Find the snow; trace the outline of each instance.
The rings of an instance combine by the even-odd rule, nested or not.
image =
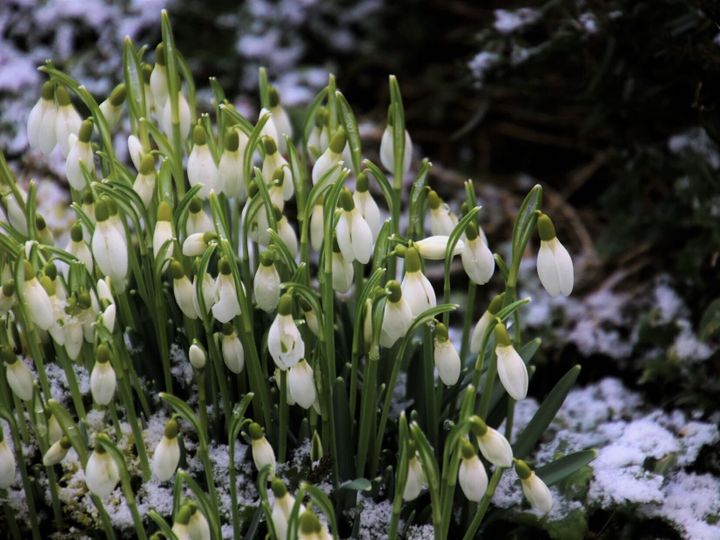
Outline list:
[[[706,131],[701,127],[694,127],[685,132],[674,135],[668,140],[668,148],[672,153],[677,154],[688,152],[696,154],[704,158],[707,163],[715,170],[720,169],[720,153],[716,144],[710,138]]]
[[[495,17],[494,28],[502,34],[509,34],[528,26],[538,21],[541,16],[541,12],[537,10],[529,8],[520,8],[513,11],[501,9],[495,10]]]
[[[359,535],[360,540],[373,540],[388,539],[387,533],[392,514],[392,505],[390,501],[384,500],[379,502],[375,502],[370,498],[360,495],[358,499],[358,507],[361,507]]]
[[[501,57],[498,53],[487,51],[481,51],[475,55],[468,65],[476,80],[476,84],[481,87],[492,68],[496,66],[500,61]]]

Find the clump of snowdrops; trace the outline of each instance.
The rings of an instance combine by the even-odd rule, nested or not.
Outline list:
[[[298,122],[292,122],[264,71],[260,71],[260,112],[255,124],[238,113],[213,79],[214,107],[208,114],[196,110],[194,80],[176,47],[166,12],[162,14],[162,43],[152,53],[125,40],[123,81],[100,105],[85,88],[49,63],[39,69],[49,77],[27,123],[30,146],[39,152],[62,151],[76,220],[66,245],[57,247],[38,209],[35,182],[23,192],[2,158],[0,173],[3,206],[8,220],[1,224],[0,410],[16,451],[0,441],[0,495],[11,535],[18,539],[25,528],[36,538],[41,538],[40,513],[51,512],[55,528],[67,520],[59,497],[66,457],[73,448],[84,470],[85,486],[96,508],[92,525],[111,538],[116,534],[104,504],[118,486],[131,512],[136,538],[220,538],[222,526],[229,524],[235,539],[249,533],[280,538],[328,538],[357,534],[357,494],[393,501],[389,538],[400,537],[411,520],[431,522],[437,539],[476,535],[502,474],[515,474],[530,506],[549,513],[553,503],[548,487],[593,459],[592,451],[563,456],[551,463],[526,462],[580,371],[575,366],[556,384],[526,428],[511,441],[515,402],[526,397],[540,340],[521,336],[521,312],[530,299],[517,297],[519,265],[536,232],[540,238],[536,270],[550,295],[569,294],[573,286],[573,264],[541,206],[542,188],[534,186],[518,211],[508,258],[492,253],[481,227],[473,183],[468,181],[458,214],[430,187],[431,163],[415,163],[398,84],[391,76],[388,115],[379,150],[380,166],[365,157],[355,116],[332,76]],[[251,523],[238,512],[235,448],[240,440],[249,445],[261,502]],[[327,467],[331,489],[322,490],[305,478],[282,477],[282,462],[308,439],[311,457]],[[140,514],[135,499],[139,485],[152,479],[175,486],[172,515]],[[222,513],[209,448],[229,445],[231,515]],[[162,407],[170,414],[161,441],[150,449],[142,438],[148,417]],[[45,367],[54,362],[64,371],[71,396],[66,406],[53,399]],[[117,161],[113,134],[125,114],[129,119],[128,150],[133,166]],[[20,485],[29,511],[27,523],[17,522],[3,493]],[[193,382],[184,388],[173,375],[173,347],[192,368]],[[477,291],[499,273],[503,287],[486,307],[476,305]],[[195,478],[182,469],[188,462],[182,439],[190,438],[203,472]],[[467,283],[465,310],[449,302],[451,281]],[[397,415],[395,390],[402,372],[406,376],[409,405]],[[442,282],[433,286],[424,273],[433,264],[444,268]],[[121,422],[130,426],[132,445],[120,450]],[[81,394],[77,375],[89,373],[90,396]],[[86,420],[91,410],[104,418],[100,424]],[[19,450],[34,445],[38,452],[25,457]],[[45,498],[33,486],[47,482]]]

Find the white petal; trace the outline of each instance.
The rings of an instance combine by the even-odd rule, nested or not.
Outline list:
[[[55,322],[54,311],[52,303],[48,294],[36,278],[34,278],[24,283],[24,297],[32,320],[37,326],[43,330],[49,330]]]
[[[224,192],[230,197],[238,197],[243,201],[246,196],[246,189],[245,180],[243,174],[243,155],[239,148],[237,152],[223,151],[218,168],[219,179]]]
[[[168,97],[167,68],[161,65],[155,64],[150,76],[150,86],[152,93],[153,100],[159,110],[163,108],[167,101]]]
[[[72,133],[77,136],[81,126],[82,120],[77,112],[71,104],[58,108],[57,117],[56,115],[55,124],[57,143],[60,147],[64,157],[68,155],[70,148],[70,142],[69,137]]]
[[[287,369],[298,363],[305,355],[305,346],[301,336],[293,320],[291,315],[277,315],[270,328],[268,335],[268,349],[276,365],[281,369]]]
[[[382,227],[383,221],[379,207],[370,193],[366,191],[367,192],[355,192],[353,195],[353,199],[361,214],[365,219],[370,227],[374,241],[376,240],[380,229]]]
[[[41,127],[38,137],[38,146],[41,151],[45,153],[50,153],[57,144],[56,125],[56,121],[58,112],[58,108],[53,104],[46,107],[43,113]]]
[[[124,237],[108,221],[97,223],[92,239],[92,251],[96,262],[102,274],[110,277],[115,284],[119,286],[124,282],[127,275],[128,267],[128,260],[127,247]]]
[[[276,460],[273,448],[264,436],[263,438],[251,441],[252,454],[254,463],[258,471],[269,464],[274,472]]]
[[[106,498],[112,492],[119,481],[119,471],[115,462],[108,452],[100,454],[100,453],[93,451],[90,456],[86,465],[85,472],[85,479],[88,489],[93,493],[102,499]]]
[[[212,312],[215,319],[222,323],[227,323],[240,314],[240,308],[234,281],[231,275],[227,276],[221,275],[221,282],[217,292],[219,301],[212,306]],[[206,303],[209,301],[206,296]]]
[[[439,374],[440,378],[445,385],[451,386],[457,383],[461,369],[461,361],[458,353],[451,341],[447,340],[442,342],[436,340],[434,348],[434,361]]]
[[[268,313],[276,309],[280,296],[281,279],[274,265],[266,266],[261,264],[258,267],[253,283],[253,289],[256,302],[259,308]]]
[[[333,287],[337,292],[344,293],[348,291],[352,285],[354,277],[354,270],[353,265],[344,258],[341,253],[333,253],[332,258],[332,279]]]
[[[400,338],[406,334],[413,320],[413,313],[408,303],[403,296],[398,302],[391,302],[388,300],[385,305],[380,342],[383,347],[389,348]]]
[[[29,369],[22,360],[18,360],[10,365],[6,365],[6,376],[8,384],[15,395],[20,399],[24,401],[28,401],[32,399],[33,391],[33,380],[32,375]]]
[[[96,362],[91,373],[90,380],[90,387],[94,402],[100,405],[107,405],[112,401],[116,387],[116,376],[114,370],[109,362]]]
[[[313,370],[305,360],[302,360],[288,370],[288,388],[293,400],[303,408],[308,409],[312,406],[317,397],[313,375]]]
[[[237,336],[233,334],[230,336],[223,336],[222,341],[222,349],[223,359],[227,368],[232,372],[237,374],[242,372],[244,365],[244,349],[241,342]]]
[[[486,433],[482,436],[477,438],[478,444],[482,454],[488,461],[499,467],[511,467],[513,458],[512,449],[506,438],[496,430],[488,426]]]
[[[297,256],[298,250],[298,243],[296,233],[286,218],[283,216],[280,221],[277,222],[278,234],[287,248],[293,258]]]
[[[351,219],[350,230],[352,246],[354,254],[354,258],[363,264],[367,264],[372,255],[373,249],[373,238],[371,230],[367,222],[356,208],[351,212]]]
[[[175,472],[180,459],[180,450],[177,438],[169,439],[163,435],[154,452],[152,462],[152,469],[155,476],[162,482],[170,480]]]
[[[526,397],[528,388],[528,373],[524,362],[512,345],[496,347],[497,361],[497,369],[500,380],[506,390],[511,397],[516,400],[521,400]]]
[[[141,165],[143,150],[142,144],[137,136],[131,134],[128,138],[128,151],[132,162],[136,170],[139,171]]]
[[[411,501],[418,497],[421,492],[426,486],[427,482],[425,474],[421,464],[417,457],[412,456],[408,463],[408,473],[404,491],[403,494],[403,499],[406,501]]]
[[[435,293],[428,279],[419,271],[411,273],[406,273],[403,279],[401,286],[402,295],[408,303],[414,317],[416,317],[428,309],[436,305],[436,298]]]
[[[219,172],[209,148],[207,145],[195,145],[192,150],[188,158],[187,165],[187,172],[188,180],[191,186],[199,185],[203,186],[198,193],[198,196],[203,199],[207,199],[209,195],[210,191],[214,190],[217,194],[220,190],[220,177]]]
[[[415,242],[418,251],[423,258],[429,260],[444,260],[446,254],[449,236],[439,235],[435,235],[426,238],[419,241]],[[464,243],[460,240],[458,240],[455,245],[453,251],[453,256],[455,256],[462,253],[465,248]]]
[[[310,221],[310,239],[312,248],[316,251],[320,251],[323,242],[324,222],[324,215],[323,206],[319,204],[313,205]]]
[[[527,479],[521,481],[521,485],[525,496],[532,507],[544,513],[548,513],[552,508],[553,502],[552,495],[546,484],[533,472]]]
[[[461,488],[467,499],[473,502],[480,502],[485,494],[488,484],[488,480],[487,473],[481,461],[476,455],[469,459],[462,459],[459,469],[458,477]]]
[[[543,286],[551,296],[557,296],[561,294],[566,296],[570,294],[572,290],[574,282],[574,273],[572,261],[569,254],[564,246],[555,238],[549,241],[541,241],[541,246],[538,253],[537,262],[537,267],[538,275]]]
[[[4,440],[0,444],[0,489],[6,489],[12,485],[16,476],[16,461],[14,455]]]
[[[336,236],[339,248],[344,258],[349,261],[355,261],[355,254],[353,248],[351,233],[351,226],[349,222],[350,217],[348,213],[343,211],[338,219],[336,227]]]
[[[168,241],[173,239],[172,224],[168,221],[158,221],[156,224],[153,236],[153,251],[154,257],[157,257],[163,245]],[[174,250],[174,245],[170,243],[165,253],[165,258],[171,258]]]
[[[486,329],[492,322],[494,318],[492,314],[487,311],[485,311],[474,327],[471,338],[470,348],[471,354],[478,354],[480,351],[482,338]]]
[[[479,236],[473,240],[467,241],[465,248],[461,254],[461,258],[463,266],[470,279],[477,284],[481,285],[487,283],[493,275],[495,265],[495,261],[491,251]]]
[[[27,126],[27,134],[30,145],[33,149],[39,149],[39,138],[42,127],[42,119],[45,108],[44,99],[40,98],[32,108],[28,117]]]

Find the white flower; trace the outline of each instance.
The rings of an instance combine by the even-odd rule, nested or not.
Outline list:
[[[547,513],[551,511],[553,504],[552,494],[546,484],[529,468],[525,462],[517,460],[515,464],[516,471],[521,481],[521,487],[526,498],[533,508],[543,513]]]
[[[54,443],[58,441],[62,438],[64,433],[60,424],[54,414],[51,415],[48,421],[48,435],[50,443]]]
[[[279,145],[281,153],[286,153],[285,135],[292,141],[293,131],[289,116],[280,103],[279,95],[275,87],[271,87],[269,93],[269,101],[271,120],[275,126],[277,132]]]
[[[380,149],[380,159],[382,164],[388,171],[393,172],[394,168],[395,159],[393,139],[393,127],[388,123],[382,135]],[[412,141],[407,130],[405,130],[405,136],[402,173],[405,174],[409,171],[412,155]]]
[[[262,108],[259,113],[258,118],[258,123],[264,116],[269,116],[267,121],[261,130],[261,139],[264,139],[264,137],[269,137],[274,141],[278,141],[279,137],[277,129],[272,117],[272,113],[266,108]]]
[[[480,318],[476,324],[472,332],[470,344],[470,350],[472,354],[477,354],[480,352],[482,337],[488,327],[494,323],[496,313],[502,308],[504,296],[502,293],[495,296],[487,309]]]
[[[271,186],[275,183],[282,184],[282,197],[284,201],[291,199],[294,193],[294,187],[292,175],[287,161],[281,154],[274,139],[268,136],[262,139],[265,155],[262,165],[262,177],[267,185]]]
[[[276,222],[277,232],[293,258],[297,256],[298,250],[298,242],[296,234],[293,228],[290,224],[285,215],[283,213]],[[278,210],[276,206],[274,210]]]
[[[23,296],[32,322],[42,330],[48,330],[55,324],[54,309],[49,295],[38,279],[35,277],[34,272],[30,264],[26,262],[24,266],[25,277],[25,281],[23,285]]]
[[[195,339],[191,345],[189,349],[188,355],[190,363],[195,369],[200,370],[204,368],[206,364],[207,360],[207,356],[205,351],[201,344]]]
[[[449,339],[447,327],[440,322],[435,328],[434,351],[434,362],[439,374],[441,380],[446,386],[451,386],[457,383],[461,369],[461,360],[455,347]]]
[[[67,437],[63,437],[53,443],[46,452],[43,457],[43,465],[47,467],[55,465],[64,460],[68,452],[71,447],[71,443]]]
[[[368,181],[366,173],[359,173],[356,183],[356,190],[353,195],[353,200],[360,213],[368,223],[372,233],[373,241],[375,241],[383,223],[382,215],[378,206],[368,189]]]
[[[277,367],[284,370],[296,364],[305,356],[305,346],[300,333],[294,321],[292,314],[292,298],[289,294],[285,294],[280,299],[278,306],[278,313],[271,326],[268,333],[268,349]]]
[[[516,400],[521,400],[526,397],[528,388],[528,373],[524,362],[513,346],[508,335],[506,328],[502,323],[498,323],[495,327],[496,346],[495,350],[497,357],[497,370],[499,378],[503,386],[511,397]]]
[[[219,171],[209,147],[207,144],[207,136],[205,130],[202,125],[198,124],[193,128],[193,147],[187,161],[187,172],[188,180],[191,186],[201,185],[202,187],[197,194],[201,199],[207,199],[211,191],[219,194],[222,188],[221,184]]]
[[[92,493],[103,499],[110,495],[119,481],[120,477],[118,467],[115,461],[109,453],[104,450],[99,443],[90,455],[85,468],[85,481],[88,488]]]
[[[403,500],[407,501],[411,501],[417,498],[421,492],[427,485],[427,480],[421,463],[416,455],[412,455],[408,462],[408,472],[403,494]]]
[[[132,133],[128,138],[128,152],[130,156],[132,162],[136,170],[139,171],[141,167],[141,163],[144,150],[142,144],[137,136]]]
[[[235,332],[231,324],[224,324],[221,341],[221,348],[224,362],[227,368],[232,372],[237,374],[242,372],[244,365],[244,349],[242,343]]]
[[[153,235],[153,255],[157,258],[163,245],[167,242],[171,241],[165,252],[165,258],[171,258],[174,250],[174,236],[171,219],[171,209],[169,204],[165,201],[161,201],[158,207],[158,216]]]
[[[216,236],[213,232],[199,233],[200,232],[189,235],[182,244],[182,254],[188,257],[195,257],[203,254],[211,241],[215,240]]]
[[[68,355],[72,360],[76,360],[78,357],[82,347],[84,336],[83,326],[80,320],[76,317],[72,317],[66,319],[64,328],[65,340],[65,348]]]
[[[110,277],[115,285],[122,287],[125,281],[128,270],[128,250],[125,238],[109,218],[109,209],[107,203],[101,200],[96,205],[95,212],[96,224],[91,243],[93,255],[99,269],[102,274]]]
[[[188,218],[186,224],[186,234],[189,236],[198,233],[212,232],[214,228],[212,221],[203,208],[203,203],[199,198],[195,197],[192,200],[189,206]]]
[[[170,480],[175,472],[177,468],[180,458],[180,450],[178,438],[178,426],[176,420],[172,419],[166,423],[163,436],[157,445],[154,451],[152,461],[152,470],[154,475],[162,482]]]
[[[156,175],[154,160],[151,154],[146,154],[142,157],[139,171],[133,184],[133,189],[139,196],[146,208],[149,207],[155,193]]]
[[[32,148],[39,150],[47,154],[51,152],[55,146],[57,141],[56,134],[56,118],[58,110],[54,100],[54,84],[48,81],[43,84],[41,93],[41,97],[32,109],[28,117],[27,130],[28,140]]]
[[[380,337],[380,345],[387,348],[392,347],[397,341],[406,334],[413,321],[413,314],[410,306],[403,295],[400,284],[395,280],[391,280],[387,283],[386,288],[390,293],[385,303],[382,327]]]
[[[422,257],[427,260],[444,260],[446,255],[449,238],[448,236],[440,235],[434,235],[413,243]],[[453,248],[452,257],[462,253],[465,248],[464,243],[460,240],[458,240]]]
[[[212,312],[215,319],[222,323],[227,323],[240,314],[240,308],[237,291],[234,278],[232,274],[229,262],[222,258],[219,265],[220,272],[216,281],[217,297],[219,299],[212,307]]]
[[[328,112],[325,107],[319,107],[314,118],[314,125],[310,132],[307,142],[307,148],[309,156],[313,161],[325,151],[329,143]]]
[[[429,280],[423,275],[420,269],[419,255],[417,249],[413,247],[409,247],[406,251],[405,256],[405,272],[401,286],[402,294],[409,304],[413,317],[416,317],[424,311],[437,305],[435,293]]]
[[[467,240],[461,254],[461,258],[464,269],[470,279],[475,283],[481,285],[487,283],[493,275],[495,265],[495,261],[493,255],[480,231],[475,223],[471,223],[466,229]]]
[[[27,236],[28,232],[26,216],[22,208],[13,193],[7,193],[2,199],[4,209],[10,225],[23,235]],[[18,189],[24,202],[27,200],[27,195],[20,187]]]
[[[190,108],[186,99],[182,92],[178,92],[177,96],[178,100],[178,115],[180,136],[181,140],[185,140],[189,136],[191,125],[191,115]],[[171,99],[168,97],[162,109],[162,114],[160,120],[160,125],[163,131],[171,141],[173,136],[172,110]]]
[[[2,431],[0,428],[0,489],[6,490],[12,485],[15,480],[16,474],[16,461],[12,452],[9,448],[6,442],[2,437]]]
[[[150,86],[154,103],[157,111],[161,111],[168,100],[169,91],[167,77],[166,58],[164,44],[160,43],[156,48],[155,55],[156,61],[150,76]]]
[[[258,471],[269,464],[271,468],[271,473],[274,473],[276,462],[274,451],[272,447],[264,435],[262,428],[259,424],[252,422],[247,430],[251,438],[251,450],[254,463]]]
[[[328,147],[317,160],[314,165],[312,171],[312,180],[313,184],[317,184],[325,174],[337,165],[342,165],[343,161],[343,155],[342,153],[346,143],[346,136],[343,128],[339,128]],[[341,172],[341,167],[337,167],[330,183],[335,183]]]
[[[125,99],[126,93],[125,84],[121,83],[114,88],[109,97],[100,104],[99,107],[111,130],[115,127],[120,119],[122,111],[122,105]]]
[[[87,184],[82,169],[83,165],[92,175],[95,167],[92,147],[90,143],[93,127],[92,119],[87,119],[82,122],[77,138],[74,134],[70,135],[69,145],[70,149],[66,161],[66,176],[71,187],[76,190],[80,191],[85,189]]]
[[[218,172],[221,185],[225,194],[229,197],[236,197],[243,202],[247,197],[247,191],[246,180],[244,176],[244,155],[245,149],[249,141],[247,134],[236,128],[229,130],[225,138],[225,146],[218,167]]]
[[[305,359],[301,359],[297,364],[289,368],[287,376],[288,391],[294,401],[304,409],[308,409],[315,403],[317,396],[312,369]]]
[[[343,257],[342,253],[333,251],[332,256],[332,281],[333,287],[337,292],[344,293],[348,291],[352,285],[354,276],[354,269],[352,263]]]
[[[207,519],[194,503],[190,503],[193,510],[193,512],[188,522],[187,529],[190,540],[211,540],[211,535],[209,525]]]
[[[276,536],[278,540],[287,540],[287,536],[288,520],[291,515],[295,500],[293,496],[288,493],[286,487],[280,479],[274,478],[271,484],[274,497],[271,516],[275,531]],[[305,511],[301,508],[300,515]]]
[[[57,143],[61,148],[63,156],[67,158],[70,148],[70,143],[69,136],[72,134],[77,136],[82,123],[82,119],[75,109],[71,102],[70,97],[64,87],[59,86],[56,91],[56,95],[59,107],[58,106],[55,122],[55,132]]]
[[[100,344],[97,349],[97,358],[90,376],[90,389],[94,402],[99,405],[108,405],[112,400],[116,389],[117,381],[115,372],[110,361],[110,357],[109,348],[104,344]]]
[[[198,318],[198,313],[196,309],[194,300],[195,292],[193,285],[182,269],[182,265],[177,261],[173,261],[170,265],[170,272],[173,277],[173,290],[175,299],[178,306],[186,317],[193,320]]]
[[[316,251],[320,251],[322,247],[324,231],[324,213],[322,200],[313,206],[310,219],[310,240],[312,248]]]
[[[330,540],[334,537],[330,535],[326,526],[322,524],[314,513],[310,510],[304,510],[300,517],[298,540]]]
[[[458,479],[462,490],[467,499],[473,502],[479,503],[485,494],[488,484],[488,479],[486,470],[471,444],[464,438],[462,445],[462,459],[458,473]]]
[[[481,452],[486,459],[493,464],[499,467],[511,467],[513,458],[512,449],[506,438],[496,430],[486,425],[484,421],[478,417],[471,417],[471,429],[476,438]]]
[[[368,224],[355,206],[351,194],[347,188],[343,188],[340,197],[341,214],[337,221],[336,230],[337,243],[343,256],[348,262],[352,262],[356,260],[365,265],[372,257],[373,246],[372,233]]]
[[[537,225],[541,240],[541,244],[537,258],[537,272],[542,285],[551,296],[563,295],[568,296],[572,291],[574,283],[574,272],[572,260],[566,248],[560,243],[555,234],[555,228],[547,214],[542,214],[538,219]]]
[[[83,229],[81,223],[75,223],[71,229],[71,237],[66,247],[66,251],[75,257],[87,268],[88,272],[92,274],[94,265],[91,251],[83,239]]]
[[[218,292],[216,280],[207,272],[206,272],[202,281],[202,291],[198,290],[200,274],[196,275],[193,281],[194,294],[193,295],[193,301],[195,304],[195,309],[198,314],[202,314],[200,298],[201,296],[205,306],[205,313],[210,313],[212,308],[218,300]],[[232,304],[227,304],[229,308],[233,308]]]
[[[272,255],[267,250],[260,255],[260,262],[253,281],[253,290],[255,299],[259,308],[268,313],[274,310],[277,306],[280,298],[281,280],[274,263]]]
[[[430,207],[430,226],[432,235],[450,236],[457,223],[457,218],[449,209],[448,205],[444,203],[435,191],[431,190],[427,197],[428,203]]]
[[[29,369],[22,360],[15,355],[11,350],[4,348],[0,350],[0,355],[5,364],[7,381],[13,393],[20,399],[24,401],[28,401],[32,399],[34,382],[32,375]]]

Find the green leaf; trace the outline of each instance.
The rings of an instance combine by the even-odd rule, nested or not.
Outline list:
[[[536,469],[535,472],[547,485],[553,485],[563,480],[573,474],[596,458],[598,454],[596,450],[592,449],[577,452],[564,456],[548,464]]]
[[[59,403],[51,399],[47,404],[50,411],[55,417],[78,454],[83,465],[87,462],[88,456],[87,444],[82,434],[67,410]]]
[[[340,490],[367,491],[372,490],[372,483],[368,479],[364,478],[358,478],[351,481],[346,481],[337,488]]]
[[[159,529],[168,540],[179,540],[175,534],[172,529],[158,512],[154,510],[149,510],[147,513],[148,517],[149,517],[155,522]]]
[[[720,333],[720,298],[717,298],[711,302],[705,310],[700,320],[698,333],[700,340],[706,340]]]
[[[163,392],[159,393],[159,397],[167,404],[178,414],[186,420],[191,423],[203,447],[207,448],[207,444],[206,435],[201,428],[200,422],[195,414],[189,406],[182,400],[174,395]]]
[[[351,154],[353,170],[356,176],[360,171],[361,149],[361,140],[356,118],[349,104],[346,99],[339,90],[335,93],[339,107],[341,117],[344,125]]]
[[[352,437],[351,432],[351,428],[352,424],[350,416],[349,405],[346,385],[342,377],[338,377],[335,381],[335,389],[333,393],[333,401],[336,439],[337,441],[337,456],[333,456],[338,462],[341,477],[346,477],[350,475],[353,468],[353,454],[351,446]],[[349,489],[368,490],[369,488],[357,488],[353,487]],[[355,481],[364,480],[369,483],[370,482],[364,479],[355,480]]]
[[[327,495],[321,490],[313,485],[302,482],[305,490],[322,510],[330,525],[334,539],[338,540],[338,526],[333,506],[331,501]]]

